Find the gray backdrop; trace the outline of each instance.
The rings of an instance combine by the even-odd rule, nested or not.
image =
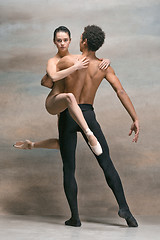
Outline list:
[[[59,151],[39,149],[28,151],[13,149],[12,144],[17,140],[31,139],[35,141],[54,137],[58,137],[56,116],[49,115],[45,109],[44,104],[49,89],[40,86],[40,81],[45,72],[47,60],[57,52],[52,43],[52,31],[60,25],[66,25],[72,31],[72,42],[69,51],[74,54],[79,53],[79,39],[84,27],[89,24],[95,24],[101,26],[106,33],[106,42],[98,52],[96,56],[111,59],[111,64],[125,89],[133,102],[140,119],[141,131],[138,144],[132,143],[132,137],[128,137],[131,120],[109,84],[104,80],[97,93],[94,106],[99,121],[109,144],[112,158],[122,180],[129,205],[133,212],[138,215],[160,215],[159,201],[160,197],[160,179],[159,175],[160,167],[159,159],[160,153],[159,134],[159,121],[160,113],[159,109],[160,91],[159,77],[160,47],[160,0],[125,0],[121,1],[115,0],[96,0],[78,1],[70,0],[62,1],[46,0],[27,0],[6,0],[1,3],[1,30],[0,105],[1,109],[0,128],[0,214],[7,214],[68,215],[69,211],[62,185],[62,165]],[[111,191],[106,184],[103,174],[91,152],[80,135],[78,135],[77,160],[77,169],[76,173],[79,189],[78,197],[80,214],[90,216],[102,216],[115,215],[118,209],[117,204]]]

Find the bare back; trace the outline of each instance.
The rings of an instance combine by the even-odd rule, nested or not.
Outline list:
[[[100,60],[95,57],[94,59],[90,59],[90,61],[89,65],[87,69],[83,69],[75,72],[69,76],[65,78],[64,85],[64,92],[69,93],[73,93],[78,103],[84,104],[83,103],[89,104],[93,104],[95,95],[98,88],[101,82],[105,76],[105,71],[99,69]],[[68,56],[59,61],[59,66],[60,70],[67,68],[71,66],[75,63],[76,58],[72,55],[73,56]],[[79,57],[83,58],[83,55]]]
[[[69,76],[62,80],[56,82],[50,94],[53,95],[59,91],[59,93],[73,93],[78,103],[79,103],[80,96],[83,88],[86,74],[86,69],[80,69],[82,70],[78,70],[71,74]],[[70,67],[74,65],[78,58],[84,58],[80,55],[71,55],[63,57],[58,63],[57,66],[57,71],[60,71]],[[59,86],[58,84],[59,82]]]
[[[79,100],[79,103],[83,104],[84,103],[93,104],[96,92],[101,82],[105,76],[105,71],[99,69],[100,59],[99,61],[96,57],[94,60],[90,59],[90,62],[88,67],[86,71],[86,74],[82,91],[81,92]]]

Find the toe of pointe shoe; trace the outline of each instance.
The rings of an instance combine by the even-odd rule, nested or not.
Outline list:
[[[14,147],[20,149],[25,149],[23,150],[28,149],[32,149],[33,146],[31,141],[30,140],[26,140],[23,142],[21,142],[21,144],[16,145],[16,144],[13,145]],[[19,142],[19,143],[20,143],[20,142]]]
[[[98,156],[102,154],[102,149],[100,144],[97,140],[97,145],[93,146],[89,143],[89,145],[94,153]]]
[[[24,144],[19,145],[13,144],[14,149],[15,148],[17,148],[21,149],[23,145]]]

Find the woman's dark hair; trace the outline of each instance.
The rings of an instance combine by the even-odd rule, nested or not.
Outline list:
[[[54,30],[53,37],[53,41],[55,41],[56,36],[57,32],[64,32],[68,33],[69,37],[70,38],[71,38],[71,34],[69,29],[67,27],[63,26],[60,26]]]
[[[101,28],[95,25],[88,25],[88,26],[84,28],[84,33],[82,35],[82,40],[83,42],[86,38],[87,40],[88,50],[92,51],[96,51],[101,47],[104,42],[105,37],[105,33],[103,32]]]

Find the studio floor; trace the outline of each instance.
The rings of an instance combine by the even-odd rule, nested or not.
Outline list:
[[[0,216],[0,239],[3,240],[64,240],[101,240],[105,239],[106,240],[119,240],[123,239],[136,240],[160,240],[160,217],[153,217],[149,216],[145,217],[139,216],[136,217],[139,223],[139,228],[131,228],[127,227],[125,220],[118,218],[104,218],[98,219],[94,218],[86,219],[85,217],[81,218],[82,222],[82,227],[78,228],[63,225],[66,219],[58,217],[32,216],[17,215],[11,216],[4,216]]]

